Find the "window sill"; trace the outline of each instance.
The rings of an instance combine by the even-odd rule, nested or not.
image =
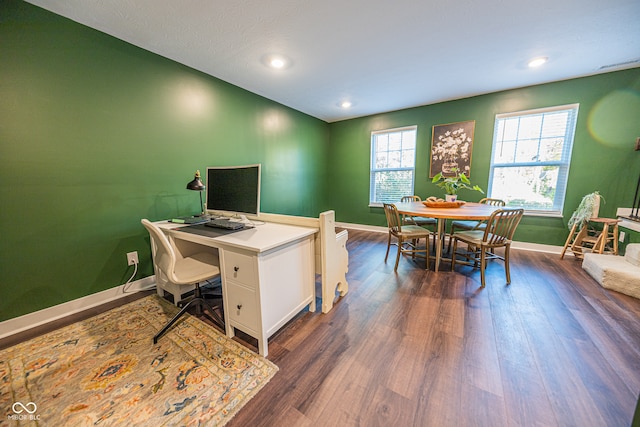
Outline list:
[[[563,218],[563,216],[561,212],[554,211],[552,212],[535,211],[531,211],[525,210],[524,214],[525,216],[540,217],[559,218]]]

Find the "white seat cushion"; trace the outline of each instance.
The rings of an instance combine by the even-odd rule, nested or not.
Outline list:
[[[586,271],[604,288],[613,290],[640,299],[640,267],[626,261],[626,257],[604,254],[585,253],[582,268]]]
[[[457,221],[452,221],[452,226],[456,226],[459,228],[464,228],[468,229],[481,228],[483,229],[486,228],[486,223],[478,221],[466,220],[459,220]]]
[[[412,218],[416,223],[421,224],[435,224],[437,223],[436,219],[432,218],[424,217],[412,217]]]
[[[628,244],[625,249],[625,260],[633,265],[640,266],[640,244]]]
[[[479,246],[482,244],[483,239],[485,231],[483,230],[472,230],[468,231],[454,232],[453,236],[457,237],[466,242]]]
[[[178,259],[175,266],[175,275],[181,281],[180,284],[189,283],[191,284],[204,281],[220,274],[219,263],[218,256],[211,253],[201,252],[182,259]]]
[[[425,237],[429,235],[429,231],[419,226],[411,225],[403,225],[401,228],[401,232],[400,234],[406,238],[421,237]]]

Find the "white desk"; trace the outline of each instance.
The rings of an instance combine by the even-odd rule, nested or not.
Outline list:
[[[265,223],[254,228],[214,237],[179,230],[185,224],[176,224],[162,221],[156,223],[174,242],[177,246],[194,245],[205,246],[217,249],[220,257],[223,292],[224,311],[227,336],[231,337],[235,335],[234,327],[258,339],[258,352],[265,357],[268,353],[268,338],[272,335],[304,308],[308,305],[311,312],[315,311],[315,260],[313,238],[319,229],[272,223]]]

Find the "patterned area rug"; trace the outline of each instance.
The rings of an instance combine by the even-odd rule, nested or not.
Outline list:
[[[235,342],[193,316],[185,316],[154,345],[151,337],[178,311],[176,307],[156,296],[152,295],[96,316],[4,350],[0,352],[0,425],[89,426],[170,426],[177,425],[200,426],[222,426],[274,376],[278,369],[273,363]]]

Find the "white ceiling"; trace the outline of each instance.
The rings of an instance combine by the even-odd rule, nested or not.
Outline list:
[[[640,0],[326,0],[317,1],[289,0],[28,0],[33,4],[313,116],[329,122],[509,89],[640,66]],[[285,54],[293,63],[285,70],[268,69],[262,62],[265,54]],[[525,63],[536,56],[547,56],[550,62],[539,68],[529,69]],[[339,107],[342,100],[350,100],[354,106],[346,110]]]

